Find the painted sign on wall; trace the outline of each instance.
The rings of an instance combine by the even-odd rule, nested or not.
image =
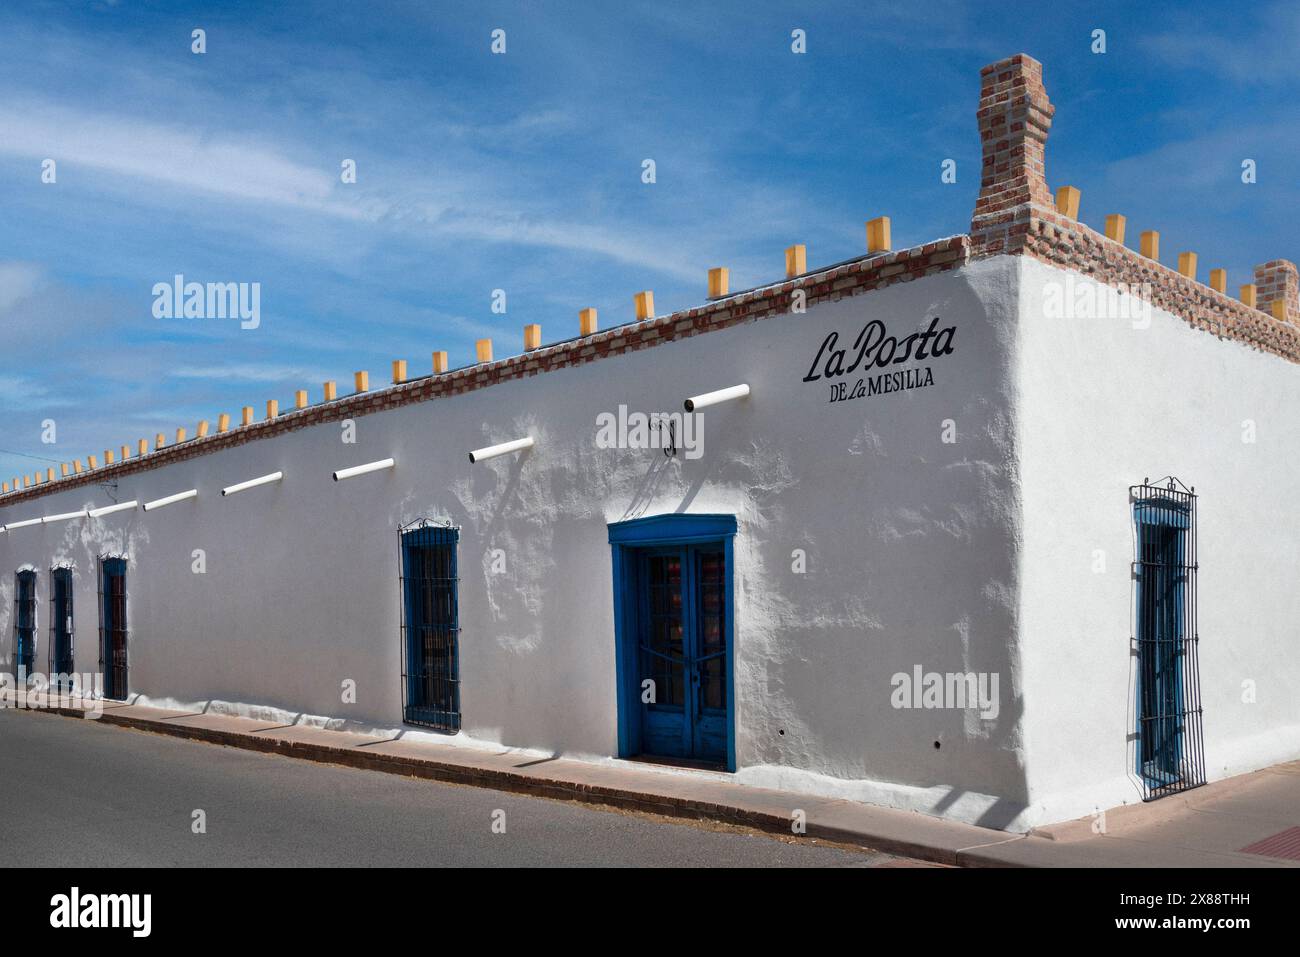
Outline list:
[[[803,381],[808,382],[839,380],[825,383],[830,387],[830,403],[925,387],[933,384],[932,367],[928,365],[874,372],[914,361],[922,362],[953,354],[955,326],[940,327],[940,317],[933,317],[927,326],[901,339],[890,335],[885,324],[878,319],[868,322],[849,346],[840,346],[840,334],[833,330],[823,341]],[[862,375],[853,382],[848,378],[860,370]]]

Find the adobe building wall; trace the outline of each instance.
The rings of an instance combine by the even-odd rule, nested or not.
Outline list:
[[[1135,302],[1127,316],[1054,308],[1063,289],[1096,288],[1097,301],[1106,301],[1103,286],[1076,273],[1021,256],[1017,421],[1024,536],[1019,556],[1026,760],[1033,818],[1056,822],[1142,799],[1134,745],[1135,710],[1134,601],[1135,528],[1129,487],[1173,475],[1197,492],[1197,618],[1206,774],[1211,781],[1300,757],[1300,588],[1300,512],[1293,507],[1295,463],[1300,461],[1300,431],[1294,424],[1300,404],[1300,372],[1295,365],[1235,340],[1216,341],[1178,315]]]
[[[1228,295],[1226,270],[1199,268],[1195,252],[1178,252],[1176,269],[1161,263],[1158,231],[1144,230],[1135,249],[1126,245],[1124,216],[1110,213],[1103,233],[1079,221],[1080,191],[1062,186],[1052,202],[1045,171],[1046,142],[1053,114],[1037,61],[1019,54],[983,69],[979,118],[986,170],[971,229],[972,256],[1016,257],[1018,302],[1015,409],[1021,483],[1020,630],[1026,759],[1030,797],[1021,824],[1061,821],[1143,798],[1137,767],[1135,523],[1129,488],[1172,475],[1197,492],[1197,624],[1206,778],[1212,780],[1300,757],[1300,591],[1293,585],[1300,566],[1300,514],[1289,504],[1300,440],[1295,418],[1300,405],[1300,334],[1296,265],[1280,258],[1257,266],[1236,297]]]
[[[198,498],[163,507],[12,529],[0,539],[0,661],[13,670],[13,570],[29,564],[38,570],[38,668],[48,660],[48,567],[69,562],[75,569],[77,670],[98,671],[96,557],[117,551],[129,557],[130,690],[154,700],[235,702],[386,727],[401,726],[398,526],[424,517],[459,525],[460,676],[464,739],[600,759],[617,754],[613,602],[608,524],[645,515],[680,513],[735,515],[735,677],[736,771],[739,779],[1006,824],[1025,802],[1016,652],[1018,506],[1010,393],[1015,316],[1014,259],[963,265],[964,246],[945,243],[869,259],[843,274],[857,289],[817,273],[802,281],[825,292],[804,313],[780,311],[625,352],[422,401],[399,401],[430,382],[355,398],[355,445],[341,442],[344,415],[324,405],[311,423],[290,429],[288,419],[185,445],[103,471],[103,483],[54,482],[0,510],[5,523],[198,488]],[[596,446],[598,414],[681,410],[684,397],[741,382],[751,385],[751,397],[704,410],[701,456]],[[957,708],[895,708],[893,677],[928,671],[997,674],[1001,683],[989,717]],[[853,341],[874,321],[899,340],[931,328],[930,352],[866,371],[885,346],[873,347],[850,375],[826,376],[854,364]],[[466,451],[529,434],[532,450],[471,466]],[[395,468],[335,483],[333,470],[390,457]],[[630,341],[685,320],[669,317],[600,335]],[[222,499],[221,487],[275,471],[283,481]],[[872,290],[880,271],[901,263],[903,280]],[[356,682],[356,705],[340,700],[346,679]],[[194,550],[204,550],[205,573],[193,573]],[[721,302],[712,314],[727,316],[738,306]]]

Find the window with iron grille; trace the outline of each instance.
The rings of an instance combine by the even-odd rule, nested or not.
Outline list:
[[[60,675],[71,675],[74,666],[73,625],[73,573],[71,567],[61,566],[50,570],[50,621],[49,666],[51,682],[58,681]]]
[[[32,570],[24,570],[16,573],[15,584],[15,674],[21,682],[33,672],[36,638],[36,572]]]
[[[421,521],[400,529],[404,721],[448,732],[460,731],[460,710],[458,662],[458,593],[457,560],[458,528]]]
[[[128,693],[128,636],[127,599],[125,583],[126,559],[119,557],[103,556],[100,560],[100,666],[104,682],[103,696],[124,701]]]
[[[1135,602],[1136,769],[1143,791],[1143,799],[1148,801],[1205,784],[1205,775],[1199,678],[1197,617],[1196,494],[1171,477],[1162,484],[1134,486],[1130,489],[1136,528],[1136,555],[1133,567]]]

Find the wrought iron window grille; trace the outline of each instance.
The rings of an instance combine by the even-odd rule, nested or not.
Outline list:
[[[1197,495],[1176,478],[1168,477],[1152,484],[1148,478],[1129,489],[1135,524],[1135,553],[1132,569],[1134,617],[1131,651],[1135,676],[1135,770],[1145,802],[1203,785],[1206,781],[1200,688],[1197,618]]]
[[[459,644],[457,552],[460,528],[448,522],[420,519],[399,527],[400,603],[403,719],[406,723],[448,733],[458,733],[461,724],[459,668]]]

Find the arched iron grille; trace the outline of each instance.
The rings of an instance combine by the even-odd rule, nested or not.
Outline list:
[[[1205,784],[1205,768],[1199,674],[1197,615],[1197,555],[1196,494],[1173,477],[1156,484],[1145,483],[1130,488],[1136,529],[1133,573],[1135,610],[1133,644],[1136,675],[1136,769],[1145,802]]]

